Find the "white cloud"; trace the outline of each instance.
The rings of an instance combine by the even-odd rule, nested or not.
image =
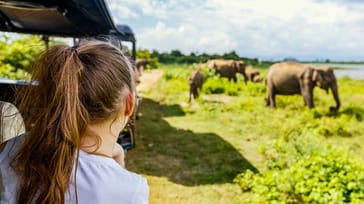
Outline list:
[[[159,21],[154,27],[146,29],[140,34],[138,40],[139,44],[142,48],[153,49],[157,49],[163,51],[169,51],[173,49],[178,49],[185,53],[189,53],[193,51],[208,52],[210,53],[214,52],[218,52],[220,53],[233,50],[235,49],[237,44],[232,40],[230,39],[228,35],[222,32],[216,32],[208,34],[211,31],[206,31],[202,32],[196,27],[194,27],[189,24],[182,24],[175,27],[170,27],[166,26],[164,22]]]
[[[164,51],[168,51],[174,49],[190,49],[191,44],[186,38],[190,29],[192,29],[189,26],[181,25],[178,27],[167,27],[163,22],[159,21],[154,27],[144,29],[138,36],[138,47],[146,48],[151,49],[156,49]]]
[[[364,48],[364,41],[362,37],[364,30],[364,2],[358,1],[345,1],[339,0],[335,1],[315,0],[272,0],[227,0],[223,1],[217,0],[198,1],[146,0],[124,0],[118,4],[114,4],[114,9],[120,12],[118,19],[138,25],[135,29],[139,47],[167,51],[174,49],[178,49],[186,53],[193,51],[215,53],[220,53],[230,51],[234,49],[240,54],[245,56],[269,58],[274,57],[282,58],[288,56],[300,58],[341,58],[360,57],[361,52]],[[133,24],[129,25],[133,28]]]
[[[143,17],[144,19],[144,16],[156,16],[160,18],[164,18],[167,17],[167,13],[169,9],[169,7],[173,5],[174,4],[166,3],[161,2],[163,1],[147,0],[108,0],[112,12],[116,12],[117,18],[122,19],[129,19],[134,17],[137,16],[136,12],[139,12]],[[117,12],[119,11],[123,11],[121,10],[126,9],[126,14],[121,13],[123,12]],[[131,11],[132,8],[135,11]]]
[[[109,7],[113,16],[117,22],[118,24],[120,20],[121,19],[125,19],[136,18],[139,16],[130,8],[128,3],[123,1],[107,0]]]

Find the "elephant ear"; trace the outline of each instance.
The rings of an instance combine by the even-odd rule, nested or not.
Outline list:
[[[239,69],[238,65],[235,61],[231,63],[231,65],[236,72],[240,71],[239,70]]]
[[[236,64],[236,70],[238,73],[242,73],[246,71],[245,70],[244,63],[241,61],[237,61],[235,62]]]
[[[327,91],[328,93],[327,84],[327,83],[324,78],[324,72],[321,70],[313,69],[312,74],[312,80],[315,84],[316,86],[321,88]]]
[[[312,81],[317,82],[315,83],[320,82],[324,79],[323,78],[322,73],[318,70],[313,68],[312,71]]]

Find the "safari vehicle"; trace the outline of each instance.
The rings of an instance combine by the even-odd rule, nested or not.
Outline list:
[[[69,0],[65,1],[59,0],[0,0],[0,31],[38,35],[41,35],[48,49],[49,37],[58,37],[73,38],[73,43],[77,43],[81,38],[94,38],[109,41],[123,50],[128,52],[129,56],[135,61],[136,55],[136,40],[130,27],[126,25],[116,25],[113,19],[106,0]],[[28,82],[5,79],[0,79],[0,100],[4,101],[13,102],[15,90],[23,86],[32,86],[38,84]],[[120,134],[118,141],[125,149],[130,149],[134,147],[136,143],[136,113],[134,113],[128,122],[126,127]],[[126,49],[125,42],[132,43],[131,53]],[[137,97],[135,106],[139,105]]]

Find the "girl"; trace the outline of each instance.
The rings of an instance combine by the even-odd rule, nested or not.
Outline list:
[[[148,197],[149,191],[146,179],[123,168],[124,162],[124,155],[121,146],[116,143],[119,133],[124,127],[133,111],[135,95],[134,74],[130,63],[117,48],[106,42],[94,41],[89,41],[73,47],[58,45],[49,49],[35,62],[32,75],[33,80],[37,81],[38,86],[31,86],[19,94],[17,104],[20,112],[23,116],[27,130],[26,134],[8,141],[3,151],[0,155],[0,164],[4,190],[1,195],[1,203],[50,203],[55,204],[72,203],[98,203],[102,204],[119,203],[148,203]]]

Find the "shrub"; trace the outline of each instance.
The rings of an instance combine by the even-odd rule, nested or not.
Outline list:
[[[16,71],[20,69],[30,72],[31,65],[35,59],[39,56],[42,51],[44,51],[44,45],[38,36],[29,36],[16,40],[12,41],[5,39],[9,42],[2,43],[0,49],[0,61],[3,66],[7,64],[13,67],[12,71]]]
[[[40,40],[39,36],[31,35],[24,36],[22,35],[16,35],[17,39],[15,38],[11,39],[5,34],[1,36],[0,49],[0,78],[6,78],[20,80],[28,80],[30,77],[28,73],[31,71],[31,66],[33,62],[41,53],[45,49],[44,43]]]
[[[167,69],[164,74],[163,77],[166,81],[173,80],[178,80],[185,81],[186,85],[188,82],[188,78],[190,73],[185,70],[182,68],[176,69],[178,68],[173,68],[175,69]]]
[[[263,154],[271,156],[267,159],[270,163],[267,170],[262,173],[254,173],[249,170],[238,175],[234,180],[241,188],[244,193],[248,191],[254,193],[250,196],[245,196],[246,202],[253,203],[258,201],[263,202],[304,203],[342,203],[346,202],[359,203],[364,203],[364,165],[341,150],[336,149],[331,146],[323,146],[319,145],[318,141],[305,142],[302,139],[285,143],[281,141],[273,144],[274,151],[267,152],[265,149]]]
[[[249,96],[260,96],[265,95],[266,91],[266,88],[264,84],[262,83],[256,83],[248,82],[248,83],[244,91],[245,92],[247,92]]]
[[[205,82],[201,91],[207,94],[217,94],[224,93],[230,96],[237,96],[242,89],[241,84],[240,82],[236,83],[230,81],[229,82],[227,78],[222,78],[215,75],[216,76],[210,76]]]

